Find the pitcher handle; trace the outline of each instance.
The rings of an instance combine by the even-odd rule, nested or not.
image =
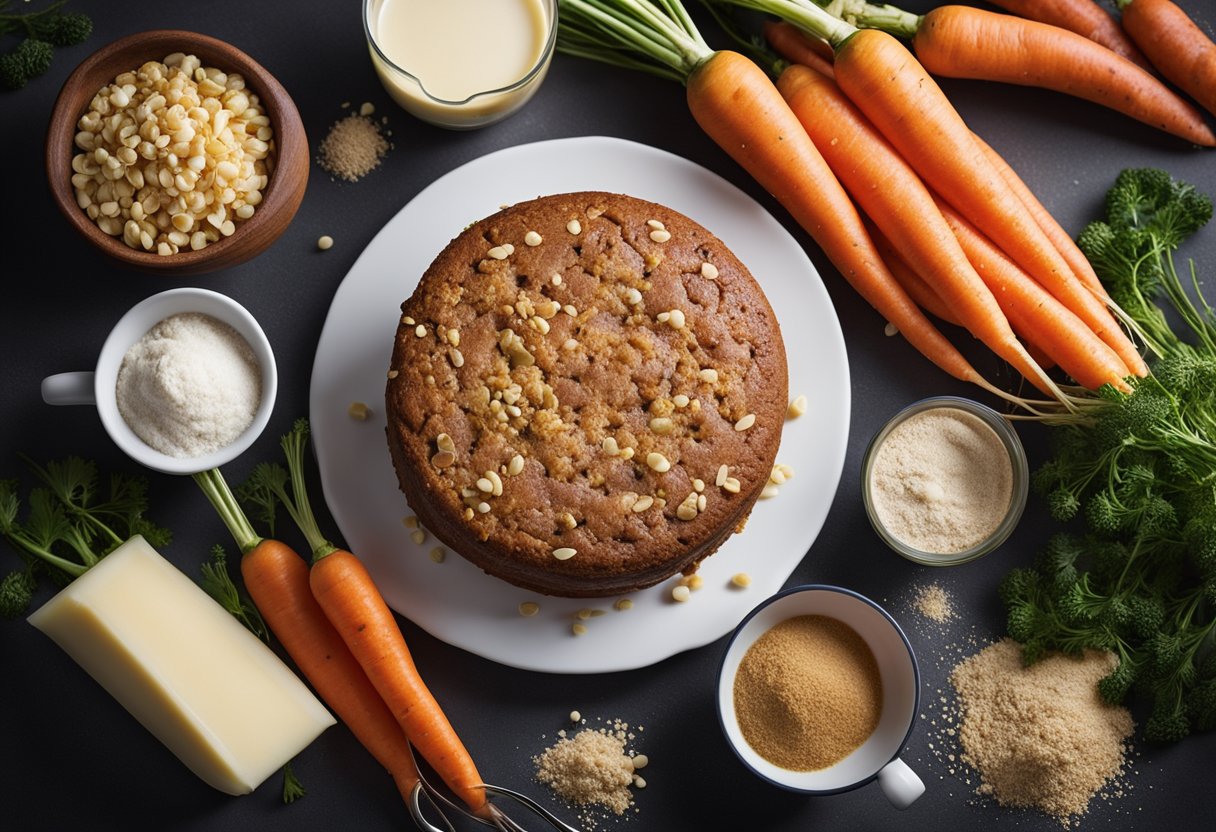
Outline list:
[[[96,403],[94,380],[95,373],[90,371],[81,371],[56,374],[44,378],[41,384],[41,392],[44,402],[53,405],[87,405]]]

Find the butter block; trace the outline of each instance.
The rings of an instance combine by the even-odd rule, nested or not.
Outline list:
[[[29,622],[49,636],[200,778],[218,790],[233,795],[250,793],[336,721],[314,694],[276,654],[137,534],[63,589],[27,618]]]

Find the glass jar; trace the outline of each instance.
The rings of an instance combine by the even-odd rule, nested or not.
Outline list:
[[[1026,504],[1029,487],[1029,470],[1024,448],[1018,435],[1011,423],[990,407],[969,399],[952,396],[938,396],[917,401],[895,414],[872,439],[864,454],[862,468],[862,495],[867,514],[874,529],[886,544],[900,555],[919,564],[937,566],[954,565],[972,561],[994,550],[1006,541],[1020,520]],[[977,418],[994,431],[1008,457],[1012,474],[1012,485],[1010,499],[1004,515],[993,531],[982,540],[960,551],[946,552],[924,551],[902,540],[885,525],[876,507],[873,491],[873,470],[878,451],[894,429],[911,417],[935,409],[958,410]]]

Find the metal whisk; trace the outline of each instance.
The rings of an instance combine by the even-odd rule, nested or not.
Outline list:
[[[478,816],[456,801],[450,798],[424,775],[411,745],[411,749],[419,775],[419,781],[411,792],[409,803],[409,810],[418,828],[426,832],[457,832],[444,810],[448,809],[482,825],[504,832],[529,832],[526,828],[504,812],[502,808],[489,802],[489,817]],[[581,832],[577,828],[570,826],[531,798],[519,792],[499,786],[480,784],[489,796],[508,798],[515,801],[546,822],[558,832]],[[423,799],[442,820],[444,827],[438,827],[424,815]]]

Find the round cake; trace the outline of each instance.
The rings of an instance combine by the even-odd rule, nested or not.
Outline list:
[[[662,205],[615,193],[583,192],[547,196],[513,205],[468,227],[442,250],[402,308],[386,388],[387,439],[401,491],[422,525],[446,545],[491,575],[542,594],[594,598],[638,590],[681,572],[690,573],[744,523],[771,474],[785,416],[788,384],[785,351],[776,317],[757,281],[723,242],[695,221]]]

